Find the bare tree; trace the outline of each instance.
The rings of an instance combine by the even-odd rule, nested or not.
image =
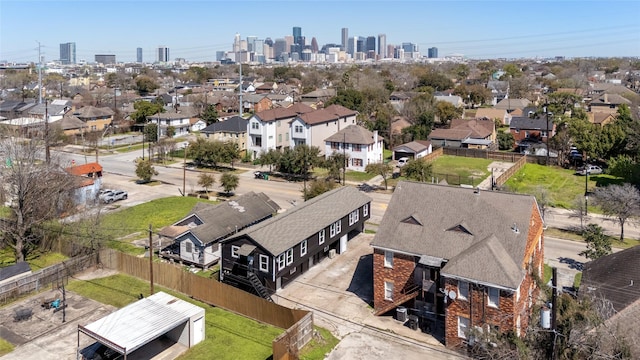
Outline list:
[[[540,185],[535,188],[533,195],[536,199],[543,221],[545,220],[545,212],[553,202],[550,193],[546,187]]]
[[[596,188],[594,195],[595,204],[599,206],[605,215],[613,219],[621,225],[620,241],[624,241],[624,224],[631,218],[640,216],[640,191],[634,186],[628,183],[621,185],[612,185]]]
[[[24,261],[28,254],[37,248],[42,238],[39,228],[43,223],[59,217],[72,207],[72,191],[74,187],[74,178],[63,170],[57,157],[52,156],[50,163],[42,161],[44,146],[35,140],[29,140],[14,138],[6,138],[0,142],[0,155],[6,159],[6,166],[0,167],[0,176],[1,180],[0,191],[9,204],[10,214],[0,225],[0,232],[4,239],[4,243],[9,245],[14,251],[16,261]]]

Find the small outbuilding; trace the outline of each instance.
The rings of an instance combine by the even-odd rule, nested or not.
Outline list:
[[[85,326],[78,325],[78,359],[92,356],[86,352],[96,348],[95,344],[100,344],[122,355],[125,360],[132,353],[164,335],[168,338],[189,348],[204,340],[205,334],[205,310],[202,308],[163,292],[159,292],[155,294],[131,304],[105,317]],[[80,332],[97,341],[90,346],[80,350]]]

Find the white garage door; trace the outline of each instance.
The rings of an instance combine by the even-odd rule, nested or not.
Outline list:
[[[204,321],[204,317],[203,317],[194,321],[194,330],[193,345],[197,344],[203,340],[204,340],[204,333],[205,329],[204,325],[205,325]]]

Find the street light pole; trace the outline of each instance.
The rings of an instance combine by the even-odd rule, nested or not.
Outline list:
[[[589,172],[588,165],[585,165],[585,216],[589,215],[588,214],[588,182]]]

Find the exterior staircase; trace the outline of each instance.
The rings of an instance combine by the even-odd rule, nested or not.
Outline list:
[[[405,303],[409,300],[414,298],[418,296],[420,288],[420,286],[416,284],[411,285],[406,287],[401,291],[400,296],[394,298],[393,302],[388,304],[383,307],[376,309],[374,314],[377,316],[381,315],[391,310],[396,307],[401,305]]]
[[[269,292],[260,281],[256,275],[252,272],[248,272],[247,277],[254,289],[258,294],[261,297],[272,302],[273,302],[273,300],[270,295]]]

